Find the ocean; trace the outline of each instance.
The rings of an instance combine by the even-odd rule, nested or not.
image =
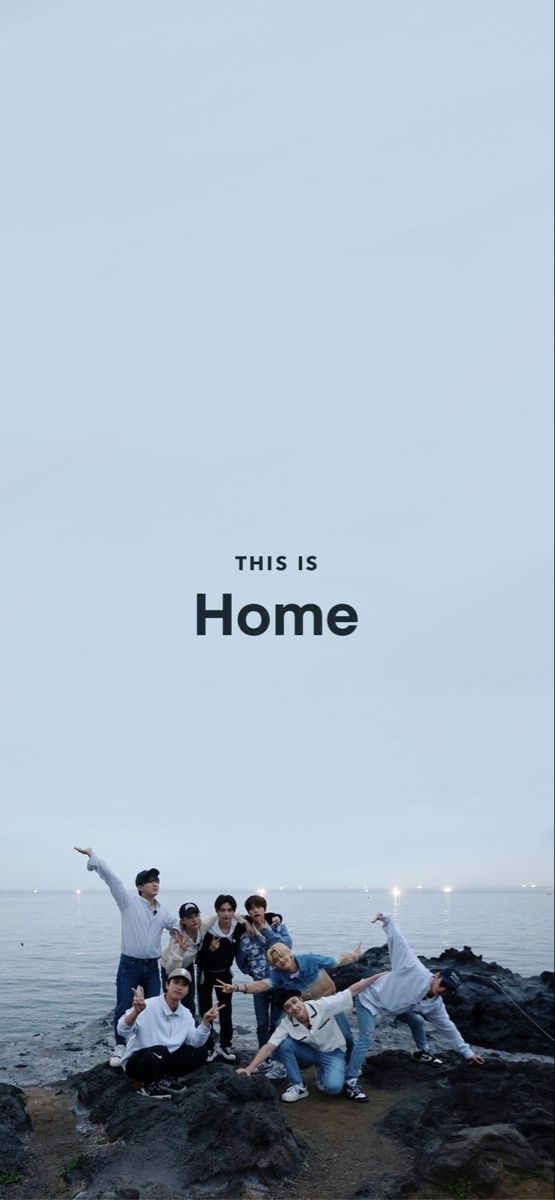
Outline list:
[[[393,912],[416,952],[431,956],[450,946],[470,946],[475,953],[526,976],[553,969],[553,902],[550,888],[531,888],[500,891],[411,891],[394,898],[388,891],[279,891],[267,893],[269,908],[283,914],[297,950],[336,954],[353,948],[360,941],[363,947],[381,945],[385,940],[381,925],[371,925],[370,918],[378,910]],[[1,1042],[40,1032],[49,1032],[67,1023],[102,1016],[113,1006],[119,949],[119,910],[106,888],[100,886],[95,891],[47,893],[0,893],[0,952],[3,969]],[[252,999],[236,996],[233,1007],[243,1024],[252,1024]],[[203,914],[210,914],[218,888],[194,893]],[[189,895],[163,891],[162,899],[174,912]],[[236,892],[238,902],[243,903],[249,888]]]

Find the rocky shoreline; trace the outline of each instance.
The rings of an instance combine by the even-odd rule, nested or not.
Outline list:
[[[41,1035],[3,1048],[0,1090],[0,1198],[19,1200],[127,1200],[255,1200],[345,1200],[363,1196],[379,1200],[433,1200],[487,1196],[542,1199],[552,1195],[552,1049],[547,1034],[553,1033],[553,974],[524,979],[494,963],[485,963],[468,949],[447,951],[428,965],[455,964],[464,978],[463,994],[452,1013],[464,1036],[486,1056],[484,1068],[468,1067],[454,1054],[441,1054],[441,1066],[415,1063],[409,1033],[403,1026],[381,1026],[365,1068],[365,1087],[371,1103],[362,1106],[318,1093],[308,1072],[310,1100],[286,1107],[278,1100],[283,1087],[262,1077],[237,1076],[233,1066],[219,1062],[195,1072],[185,1093],[162,1104],[136,1097],[123,1075],[105,1066],[112,1036],[109,1018],[66,1027],[57,1034]],[[336,970],[337,986],[346,986],[353,978],[388,967],[386,952],[369,950],[359,965]],[[236,1038],[240,1062],[247,1063],[254,1049],[253,1029],[240,1026]]]

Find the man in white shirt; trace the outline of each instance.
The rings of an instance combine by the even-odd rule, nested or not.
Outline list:
[[[458,1052],[467,1062],[479,1066],[484,1062],[464,1040],[448,1014],[442,998],[449,991],[454,993],[462,981],[455,971],[444,969],[432,974],[421,962],[389,915],[379,912],[371,922],[381,921],[386,929],[392,971],[375,975],[366,981],[367,985],[357,997],[356,1004],[359,1033],[348,1065],[346,1090],[351,1099],[358,1100],[358,1077],[371,1043],[378,1013],[399,1016],[406,1013],[417,1013],[431,1024],[448,1048]]]
[[[118,1021],[118,1032],[125,1042],[122,1066],[140,1094],[152,1099],[164,1099],[185,1090],[186,1085],[178,1078],[204,1064],[208,1055],[207,1043],[212,1022],[218,1014],[217,1003],[203,1015],[200,1025],[196,1027],[191,1013],[183,1003],[191,982],[190,973],[182,967],[169,974],[164,993],[145,1000],[142,987],[135,988],[132,1007]]]
[[[114,1018],[116,1046],[109,1060],[111,1067],[120,1067],[124,1048],[123,1038],[118,1032],[118,1021],[129,1005],[135,988],[141,987],[146,998],[160,994],[160,978],[158,962],[161,950],[161,937],[163,929],[179,931],[179,921],[157,898],[160,889],[159,872],[155,867],[138,872],[135,881],[137,894],[129,892],[104,861],[99,858],[90,847],[85,848],[75,847],[78,852],[88,857],[87,870],[94,870],[107,885],[121,913],[121,953],[116,980],[116,1004]]]
[[[280,1096],[283,1102],[293,1102],[307,1097],[309,1092],[303,1081],[300,1068],[315,1065],[317,1088],[330,1095],[338,1095],[344,1089],[346,1069],[346,1043],[344,1035],[335,1018],[337,1014],[350,1012],[354,996],[366,988],[371,980],[363,978],[345,990],[321,999],[303,1001],[299,990],[287,989],[275,994],[275,1001],[284,1011],[285,1017],[246,1068],[239,1068],[240,1072],[250,1075],[273,1053],[280,1058],[286,1069],[290,1087]],[[360,1100],[367,1103],[367,1097],[360,1091]]]

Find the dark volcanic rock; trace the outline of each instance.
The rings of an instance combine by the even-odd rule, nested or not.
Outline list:
[[[0,1084],[0,1176],[12,1172],[20,1172],[24,1167],[30,1154],[24,1134],[29,1130],[31,1124],[25,1109],[24,1093],[19,1089],[11,1085],[5,1084]]]
[[[415,1172],[420,1181],[448,1188],[456,1181],[464,1181],[486,1196],[494,1191],[502,1172],[507,1170],[527,1174],[537,1174],[552,1161],[553,1101],[553,1072],[550,1064],[537,1062],[511,1064],[490,1060],[483,1068],[456,1063],[439,1069],[434,1085],[431,1066],[421,1087],[394,1106],[380,1125],[380,1131],[415,1150]],[[383,1076],[401,1083],[406,1087],[418,1066],[406,1055],[389,1054],[370,1059],[372,1079],[379,1073],[383,1061]],[[396,1077],[391,1061],[395,1056],[400,1060]]]
[[[86,1197],[104,1194],[101,1189],[133,1186],[141,1192],[147,1187],[161,1197],[238,1195],[245,1180],[251,1187],[265,1185],[296,1173],[303,1162],[298,1142],[287,1127],[272,1085],[262,1077],[238,1076],[233,1068],[224,1065],[202,1069],[191,1076],[186,1093],[167,1101],[148,1100],[132,1090],[126,1078],[102,1065],[77,1078],[79,1102],[88,1109],[93,1122],[103,1122],[108,1140],[119,1143],[108,1150],[82,1155],[80,1166],[90,1181]]]
[[[554,1026],[554,974],[547,971],[538,976],[522,977],[495,963],[485,962],[467,946],[461,951],[450,947],[437,958],[429,959],[421,956],[421,960],[432,972],[446,966],[455,967],[462,977],[463,985],[455,997],[446,1001],[449,1012],[464,1038],[471,1044],[513,1052],[552,1055]],[[385,946],[368,950],[357,963],[330,970],[338,990],[365,976],[391,969],[388,952]]]
[[[536,1174],[541,1167],[540,1161],[527,1141],[513,1124],[493,1124],[455,1131],[443,1139],[439,1138],[429,1140],[417,1157],[417,1171],[421,1180],[449,1187],[464,1180],[485,1195],[491,1195],[495,1190],[504,1170],[522,1174]]]

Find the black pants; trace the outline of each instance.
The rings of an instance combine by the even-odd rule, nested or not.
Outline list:
[[[203,971],[198,974],[198,991],[199,1005],[201,1016],[213,1005],[213,992],[216,987],[216,982],[219,978],[222,982],[230,983],[232,978],[231,971],[227,970],[212,972]],[[233,1036],[232,1011],[232,993],[227,994],[218,988],[215,993],[218,1005],[223,1005],[219,1013],[220,1033],[220,1043],[225,1049],[231,1045]]]
[[[131,1055],[125,1066],[126,1074],[133,1080],[148,1084],[159,1080],[165,1077],[178,1077],[194,1070],[201,1066],[206,1060],[208,1053],[208,1046],[194,1047],[185,1043],[171,1053],[166,1046],[155,1046],[137,1051]]]

